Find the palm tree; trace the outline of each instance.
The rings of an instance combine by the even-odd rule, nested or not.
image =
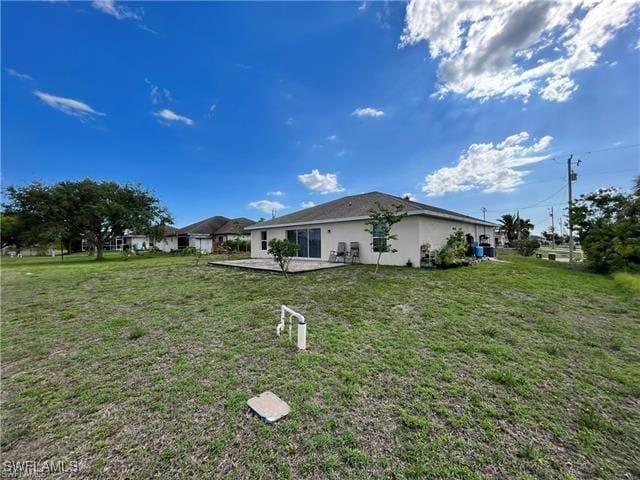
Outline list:
[[[531,229],[533,231],[534,226],[529,219],[517,218],[516,232],[520,233],[521,238],[525,239],[529,237]]]
[[[516,224],[517,218],[510,214],[504,214],[498,220],[500,223],[499,231],[506,236],[509,243],[516,239],[517,235]]]
[[[503,214],[498,220],[500,224],[499,230],[506,236],[509,243],[511,243],[519,238],[526,238],[530,235],[530,231],[533,230],[534,226],[529,219],[520,218],[518,214],[514,215],[510,214]]]

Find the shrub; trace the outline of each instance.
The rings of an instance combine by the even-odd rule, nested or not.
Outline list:
[[[513,246],[520,255],[525,256],[529,256],[533,255],[536,250],[540,248],[540,244],[538,240],[530,238],[525,239],[517,240],[513,241]]]
[[[640,269],[640,176],[635,179],[635,186],[629,194],[613,188],[601,189],[589,194],[581,196],[576,202],[571,215],[573,224],[577,229],[582,249],[591,267],[595,270],[602,273],[624,270],[635,270]]]
[[[444,247],[437,252],[434,261],[435,265],[440,268],[449,268],[459,266],[470,265],[470,260],[466,257],[467,245],[464,233],[460,230],[457,230],[450,235]]]
[[[184,256],[194,255],[198,253],[196,247],[192,246],[188,246],[181,250],[180,249],[180,254]]]
[[[287,277],[288,267],[292,257],[298,252],[298,245],[291,243],[286,239],[280,239],[274,238],[268,242],[268,254],[272,256],[274,260],[280,267],[285,277]]]
[[[224,242],[224,246],[230,251],[242,252],[246,252],[250,250],[250,241],[248,240],[237,238],[239,239],[232,239]]]

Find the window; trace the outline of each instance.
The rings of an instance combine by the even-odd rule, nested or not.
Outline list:
[[[267,231],[261,231],[261,249],[263,250],[267,250],[268,245],[267,242]]]
[[[182,235],[178,237],[177,246],[179,250],[185,249],[185,248],[189,247],[190,242],[189,241],[189,237],[186,235]]]
[[[372,240],[372,246],[374,252],[386,252],[387,250],[386,225],[378,224],[373,227]]]
[[[321,232],[320,228],[315,228],[311,229],[287,230],[286,235],[289,242],[298,245],[298,251],[296,255],[298,257],[313,258],[321,258]]]

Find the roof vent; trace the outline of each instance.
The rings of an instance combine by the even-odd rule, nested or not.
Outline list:
[[[352,206],[352,202],[350,201],[348,205],[351,206]]]

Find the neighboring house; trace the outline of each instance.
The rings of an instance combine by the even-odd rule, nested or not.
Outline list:
[[[256,222],[243,217],[232,219],[222,216],[214,216],[181,228],[170,226],[164,226],[164,238],[159,241],[155,241],[146,235],[129,234],[114,238],[105,246],[105,250],[116,250],[120,251],[124,249],[141,250],[156,248],[162,251],[169,252],[181,250],[188,247],[193,247],[203,252],[213,252],[215,243],[223,243],[232,239],[243,238],[249,241],[249,234],[244,228]],[[86,249],[86,243],[83,239],[83,250]]]
[[[507,237],[501,227],[496,227],[494,230],[494,242],[496,247],[503,247],[507,245],[508,241]]]
[[[177,237],[178,228],[166,225],[164,227],[164,238],[158,241],[154,241],[153,239],[149,239],[149,243],[148,244],[150,248],[156,248],[162,251],[169,252],[173,251],[178,250]]]
[[[130,233],[122,236],[114,237],[104,244],[104,251],[120,251],[128,249],[134,250],[139,250],[148,249],[150,245],[150,238],[146,235]],[[81,241],[81,251],[86,251],[89,247],[89,243],[84,237]]]
[[[194,247],[199,250],[205,252],[212,252],[215,244],[222,243],[232,239],[241,238],[249,239],[249,235],[244,228],[256,222],[249,219],[241,217],[232,219],[222,216],[214,216],[173,231],[171,234],[165,234],[164,241],[156,243],[156,247],[164,251],[170,251],[181,250],[188,247]]]
[[[223,243],[231,240],[244,239],[249,240],[249,233],[245,231],[245,228],[254,224],[255,224],[255,221],[243,217],[239,217],[228,221],[217,230],[214,234],[214,239],[215,243]]]
[[[487,237],[486,243],[494,244],[493,232],[496,224],[451,211],[423,204],[380,192],[370,192],[365,194],[349,196],[266,221],[254,224],[246,228],[251,234],[251,251],[253,257],[268,257],[268,241],[274,238],[286,238],[299,245],[299,257],[328,260],[331,251],[337,249],[339,242],[345,242],[348,249],[351,242],[359,242],[361,263],[376,263],[378,253],[373,251],[372,244],[374,237],[365,230],[365,222],[369,217],[368,210],[376,207],[376,202],[391,209],[395,205],[401,205],[408,216],[392,227],[392,233],[398,234],[398,239],[391,242],[393,247],[397,252],[382,253],[381,264],[390,265],[405,265],[409,259],[415,267],[420,266],[420,246],[428,242],[431,250],[442,248],[453,231],[460,229],[466,234],[470,234],[477,242],[483,234]]]
[[[199,250],[205,252],[213,252],[213,247],[214,235],[217,230],[229,221],[228,217],[218,216],[211,217],[181,228],[177,232],[177,249],[181,250],[187,247],[194,247]]]

